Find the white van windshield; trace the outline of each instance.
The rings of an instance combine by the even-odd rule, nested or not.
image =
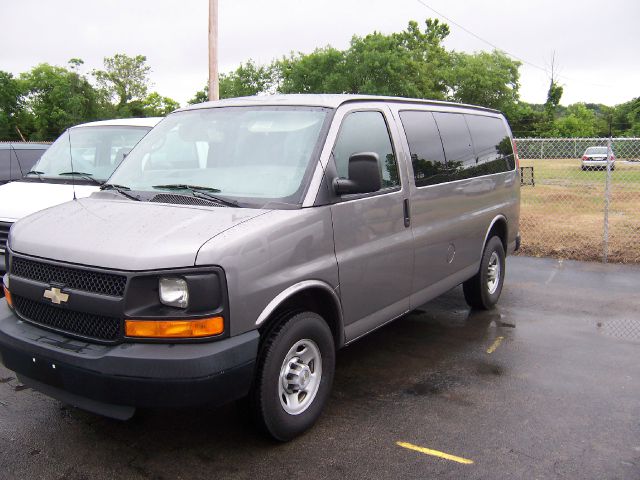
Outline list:
[[[305,184],[304,180],[311,170],[310,161],[319,143],[320,135],[327,116],[327,109],[308,107],[224,107],[184,111],[170,115],[141,141],[111,177],[108,183],[123,186],[136,191],[150,191],[175,190],[182,186],[197,186],[241,202],[265,204],[269,201],[299,203]]]
[[[75,171],[78,178],[89,177],[99,181],[104,181],[109,177],[125,156],[152,127],[139,126],[79,126],[65,131],[42,156],[28,176],[38,175],[42,178],[70,178]]]

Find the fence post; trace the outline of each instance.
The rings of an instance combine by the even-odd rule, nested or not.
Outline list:
[[[575,158],[579,157],[577,155],[577,139],[574,139],[574,158]]]
[[[611,136],[607,140],[607,161],[605,183],[605,197],[604,218],[603,241],[603,263],[607,263],[608,259],[609,239],[609,215],[611,180],[611,159],[612,155]]]

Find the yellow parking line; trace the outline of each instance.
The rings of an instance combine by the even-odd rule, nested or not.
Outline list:
[[[487,349],[487,354],[490,354],[494,352],[498,347],[501,343],[504,338],[503,336],[498,336],[500,337],[497,337],[493,344]]]
[[[412,450],[417,451],[424,454],[434,456],[452,461],[463,464],[473,464],[475,461],[468,459],[449,454],[439,451],[427,448],[414,445],[410,443],[397,441],[396,444],[401,447]]]

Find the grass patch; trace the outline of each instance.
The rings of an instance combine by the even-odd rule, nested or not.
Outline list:
[[[606,171],[581,171],[581,160],[571,159],[554,160],[521,160],[521,166],[533,166],[536,186],[526,185],[521,188],[521,210],[520,229],[522,236],[522,247],[520,254],[600,261],[603,255],[603,243]],[[611,172],[609,215],[609,261],[624,263],[640,263],[640,164],[617,161],[615,171]]]

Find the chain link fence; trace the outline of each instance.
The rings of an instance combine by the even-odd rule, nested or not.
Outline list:
[[[640,263],[640,138],[516,138],[521,170],[521,211],[520,228],[522,236],[521,254],[609,262]]]

